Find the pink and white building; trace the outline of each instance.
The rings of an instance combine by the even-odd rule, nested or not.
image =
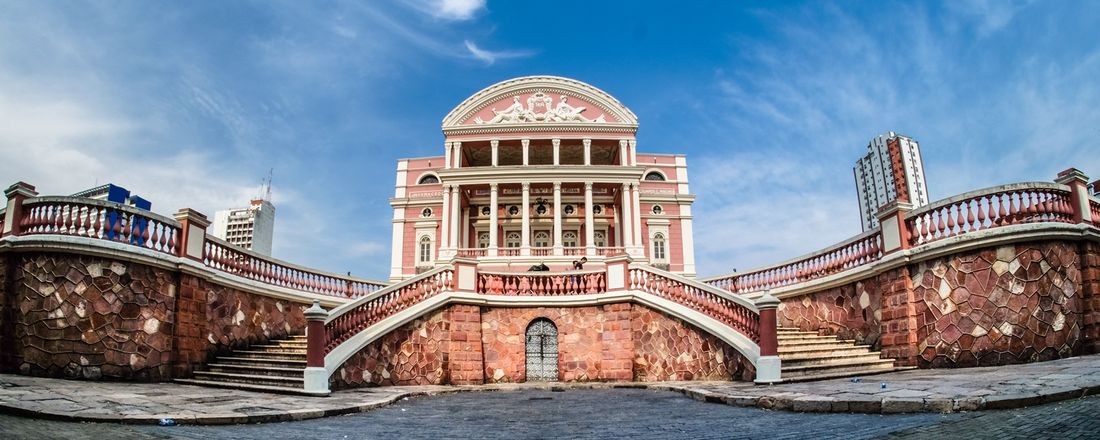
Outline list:
[[[587,256],[586,269],[602,267],[605,257],[623,254],[685,276],[695,276],[691,207],[695,196],[690,193],[685,155],[641,153],[637,151],[638,117],[614,97],[584,82],[553,76],[530,76],[499,82],[476,93],[455,107],[443,120],[443,155],[398,160],[394,198],[390,202],[394,210],[390,281],[403,280],[458,257],[476,259],[480,269],[517,271],[543,262],[553,270],[568,270],[572,261]]]

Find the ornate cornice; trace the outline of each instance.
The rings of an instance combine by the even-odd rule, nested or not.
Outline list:
[[[544,131],[551,130],[632,132],[636,131],[638,123],[637,118],[631,111],[615,98],[599,89],[588,84],[572,79],[554,76],[528,76],[503,81],[485,88],[466,99],[449,113],[442,121],[443,132],[448,135],[457,134],[501,133],[525,131]],[[556,123],[529,122],[510,124],[484,124],[463,126],[464,122],[488,106],[507,97],[538,92],[559,94],[589,102],[598,107],[604,113],[614,118],[616,122],[612,123],[590,122]],[[457,133],[460,128],[475,131]],[[582,126],[589,129],[600,128],[595,130],[582,130]]]

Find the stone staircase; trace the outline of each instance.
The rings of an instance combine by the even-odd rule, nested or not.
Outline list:
[[[306,337],[302,334],[282,340],[273,340],[265,344],[254,345],[242,350],[235,350],[228,355],[216,357],[214,361],[207,364],[205,371],[194,371],[192,379],[175,379],[177,383],[255,391],[294,394],[316,395],[304,391],[304,370],[306,366]]]
[[[893,359],[882,359],[880,352],[871,351],[868,345],[858,345],[853,341],[840,339],[835,336],[821,336],[813,332],[803,332],[796,328],[782,328],[778,328],[778,355],[782,362],[781,375],[783,382],[797,382],[878,374],[895,371],[907,370],[915,367],[896,367]]]

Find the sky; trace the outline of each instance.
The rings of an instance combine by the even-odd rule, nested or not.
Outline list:
[[[185,206],[207,213],[247,204],[273,168],[273,199],[277,208],[274,257],[325,270],[381,279],[388,277],[393,187],[397,158],[443,155],[442,118],[466,97],[496,82],[525,75],[559,75],[583,81],[614,95],[639,117],[638,147],[641,152],[687,154],[694,206],[697,271],[704,276],[775,263],[834,244],[861,232],[852,168],[872,137],[894,130],[920,142],[932,200],[1003,183],[1053,180],[1057,172],[1073,166],[1100,178],[1100,1],[804,2],[514,2],[474,0],[420,0],[323,2],[8,1],[0,2],[0,186],[26,180],[42,194],[68,194],[110,181],[153,201],[153,211],[168,215]]]

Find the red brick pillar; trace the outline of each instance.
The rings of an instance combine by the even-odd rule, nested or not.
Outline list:
[[[1090,223],[1093,221],[1089,207],[1089,197],[1087,185],[1088,177],[1079,170],[1072,168],[1059,172],[1055,181],[1057,183],[1066,185],[1070,187],[1072,200],[1070,202],[1074,212],[1073,219],[1075,223]]]
[[[211,223],[206,216],[199,212],[189,208],[183,208],[174,214],[174,218],[181,224],[181,234],[177,251],[178,256],[202,262],[203,257],[203,248],[205,241],[206,229]]]
[[[1086,354],[1100,353],[1100,243],[1085,241],[1079,245],[1079,255],[1081,279],[1081,290],[1083,301],[1083,322],[1081,351]]]
[[[878,276],[879,285],[883,288],[882,315],[880,326],[882,356],[897,360],[900,365],[915,366],[919,355],[917,351],[924,310],[927,306],[923,303],[923,299],[917,300],[906,266],[886,271]]]
[[[38,195],[33,186],[24,182],[18,182],[8,187],[5,191],[5,195],[7,199],[6,211],[4,217],[3,227],[0,231],[0,236],[14,235],[17,236],[22,234],[21,226],[23,215],[22,202],[28,198],[34,197]]]
[[[756,383],[772,383],[781,379],[781,362],[778,356],[777,320],[776,311],[781,301],[770,294],[766,292],[754,300],[759,316],[759,326],[758,324],[760,354],[756,363]]]
[[[883,253],[888,254],[896,251],[908,249],[910,246],[910,236],[906,221],[906,217],[912,209],[912,204],[900,201],[895,201],[881,207],[877,215],[879,220],[882,237]]]
[[[328,380],[329,373],[325,366],[325,341],[326,337],[325,326],[325,321],[330,314],[320,306],[320,300],[315,300],[312,306],[303,312],[307,323],[306,327],[307,345],[307,367],[304,374],[304,388],[307,393],[324,394],[329,394]]]

